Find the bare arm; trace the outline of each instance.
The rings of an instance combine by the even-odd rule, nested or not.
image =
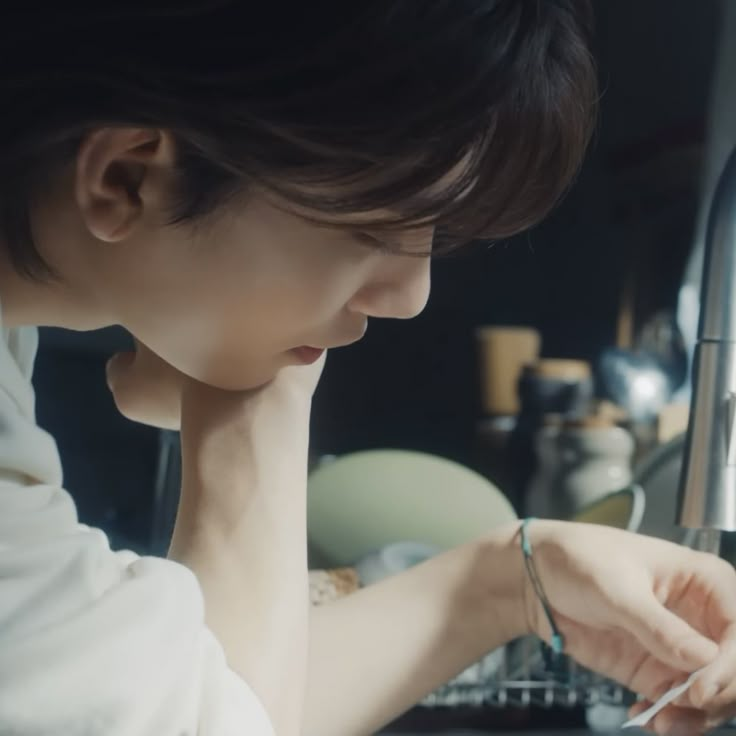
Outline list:
[[[270,387],[266,391],[249,396],[217,391],[200,385],[188,406],[186,392],[182,412],[182,497],[169,556],[194,570],[204,592],[207,623],[222,644],[230,666],[243,677],[264,702],[278,736],[295,736],[300,733],[306,677],[308,632],[308,585],[306,555],[306,477],[310,394]]]
[[[529,631],[527,618],[525,574],[515,524],[495,531],[486,538],[451,550],[416,567],[335,602],[312,609],[310,625],[310,651],[304,736],[357,736],[371,734],[490,651]]]

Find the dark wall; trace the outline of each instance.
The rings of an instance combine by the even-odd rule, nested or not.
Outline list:
[[[106,384],[104,365],[112,351],[128,346],[126,338],[114,329],[88,335],[50,330],[41,330],[41,345],[34,372],[34,381],[37,392],[37,416],[39,424],[50,431],[56,438],[63,464],[65,487],[74,495],[82,522],[101,527],[111,535],[113,547],[147,550],[151,529],[152,492],[158,457],[159,431],[127,420],[118,413]]]

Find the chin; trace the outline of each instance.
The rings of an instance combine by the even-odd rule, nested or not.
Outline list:
[[[225,370],[207,371],[200,375],[194,375],[193,378],[216,388],[229,391],[243,391],[257,389],[271,382],[275,377],[280,367],[271,365],[257,368],[252,366],[241,371]]]

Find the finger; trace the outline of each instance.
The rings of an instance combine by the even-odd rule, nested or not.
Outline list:
[[[724,726],[727,723],[733,720],[736,715],[736,707],[732,704],[726,708],[720,710],[708,711],[705,713],[706,717],[706,727],[708,731]]]
[[[727,637],[721,647],[720,653],[717,659],[705,669],[695,682],[688,693],[691,704],[698,708],[708,711],[723,711],[730,708],[736,710],[736,655],[736,626],[727,631]]]
[[[690,708],[685,708],[669,705],[657,714],[649,725],[653,728],[655,733],[668,736],[697,736],[706,732],[709,727],[706,715],[701,711]]]
[[[637,702],[629,708],[628,713],[629,720],[636,717],[653,705],[652,701],[645,699]]]
[[[132,420],[155,426],[176,429],[179,423],[179,410],[182,375],[166,363],[141,343],[136,340],[136,350],[117,353],[108,362],[106,367],[107,381],[118,409],[123,415]]]
[[[725,637],[726,631],[736,623],[736,571],[730,563],[714,555],[700,552],[689,551],[694,555],[697,562],[697,576],[695,588],[701,593],[700,601],[702,608],[698,615],[708,627],[707,633],[714,639],[720,641]],[[687,596],[684,600],[698,600],[699,596]]]
[[[275,384],[293,384],[310,396],[314,393],[322,374],[326,363],[327,355],[329,351],[325,350],[316,362],[307,366],[287,366],[280,371],[274,380]]]
[[[653,701],[647,700],[642,700],[632,706],[629,710],[628,715],[629,719],[634,719],[642,713],[650,708],[654,704]],[[652,733],[656,733],[654,723],[655,719],[653,718],[647,723],[638,727],[639,730],[643,730]]]
[[[639,665],[635,671],[624,683],[630,690],[652,702],[655,702],[673,687],[680,684],[689,676],[689,672],[683,672],[665,664],[655,657],[650,655]]]
[[[691,672],[708,664],[716,658],[719,650],[717,644],[698,632],[683,620],[664,607],[653,594],[642,598],[633,598],[619,605],[619,612],[624,614],[624,621],[619,623],[633,634],[646,650],[663,663],[683,672]]]
[[[124,377],[126,372],[135,360],[136,356],[135,351],[122,351],[114,354],[106,363],[106,373],[107,383],[110,390],[114,391],[116,387]]]

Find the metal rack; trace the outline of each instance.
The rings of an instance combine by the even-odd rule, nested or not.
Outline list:
[[[533,706],[545,708],[571,708],[581,706],[587,707],[599,704],[624,707],[634,703],[637,696],[621,686],[580,666],[568,657],[552,655],[551,650],[535,637],[523,637],[490,654],[424,699],[420,705],[427,707],[487,706],[501,708],[509,707],[526,708]]]

